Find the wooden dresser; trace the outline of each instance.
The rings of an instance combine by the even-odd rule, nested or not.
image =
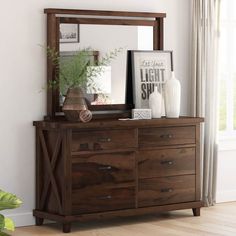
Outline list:
[[[198,118],[181,117],[176,119],[129,120],[127,121],[109,120],[93,121],[89,123],[78,123],[43,121],[34,122],[36,129],[36,178],[37,184],[35,216],[37,225],[43,224],[43,220],[47,219],[63,223],[63,232],[70,232],[71,222],[101,219],[116,217],[137,215],[182,209],[192,208],[195,216],[200,215],[200,208],[202,204],[200,200],[200,159],[199,155],[200,137],[200,123],[204,119]]]

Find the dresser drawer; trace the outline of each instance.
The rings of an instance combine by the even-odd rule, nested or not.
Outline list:
[[[102,188],[98,186],[96,187],[92,187],[86,188],[81,191],[72,191],[72,209],[73,214],[87,213],[107,211],[111,210],[126,209],[135,208],[135,187],[117,188]]]
[[[105,184],[114,185],[120,183],[130,182],[134,182],[135,178],[135,154],[132,152],[122,152],[124,153],[103,154],[99,154],[87,155],[82,157],[76,158],[71,162],[73,162],[72,169],[72,185],[73,189],[81,189],[87,186],[92,186],[101,184]]]
[[[133,129],[127,129],[125,130],[118,130],[96,131],[76,132],[72,132],[72,142],[71,146],[72,152],[86,151],[103,150],[121,149],[124,148],[132,148],[137,147],[136,134],[135,130]]]
[[[139,178],[147,178],[160,177],[180,175],[195,174],[195,148],[180,148],[178,149],[169,149],[145,151],[139,151],[137,156],[138,160],[138,172]]]
[[[154,128],[147,128],[139,129],[139,146],[142,147],[149,147],[162,146],[169,145],[190,144],[194,144],[195,142],[195,126],[189,126],[185,127],[174,127]]]
[[[195,175],[184,175],[186,176],[165,177],[161,178],[145,179],[139,180],[138,199],[138,205],[139,207],[159,205],[171,204],[175,203],[195,201]]]

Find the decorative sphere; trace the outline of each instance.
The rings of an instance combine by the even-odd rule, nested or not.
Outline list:
[[[92,112],[89,110],[83,110],[81,111],[79,116],[81,121],[85,123],[90,121],[92,118]]]

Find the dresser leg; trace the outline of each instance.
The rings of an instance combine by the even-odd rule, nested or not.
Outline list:
[[[35,217],[35,220],[36,226],[40,226],[43,225],[44,218],[43,220],[43,218]]]
[[[71,231],[71,223],[63,223],[63,233],[70,233]]]
[[[200,207],[198,208],[192,208],[193,214],[195,216],[200,216]]]

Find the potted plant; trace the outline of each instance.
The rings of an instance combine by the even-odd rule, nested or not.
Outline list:
[[[2,210],[18,208],[22,203],[22,201],[14,195],[10,193],[0,190],[0,211]],[[14,231],[14,222],[9,218],[3,216],[5,215],[0,214],[0,234],[1,236],[8,235],[5,231],[6,230],[10,231]]]
[[[86,101],[84,98],[84,92],[88,86],[95,89],[93,90],[99,91],[99,88],[95,88],[96,85],[93,80],[97,76],[98,76],[103,72],[103,68],[111,63],[111,61],[117,57],[118,53],[122,51],[122,48],[116,49],[108,53],[98,61],[92,60],[90,56],[94,50],[88,48],[82,49],[76,52],[70,59],[64,60],[57,51],[48,47],[47,50],[47,56],[51,61],[57,71],[58,76],[53,80],[49,81],[49,88],[59,88],[61,97],[66,97],[62,108],[68,120],[77,121],[81,120],[80,116],[80,112],[87,109]],[[87,117],[84,113],[82,117]]]

